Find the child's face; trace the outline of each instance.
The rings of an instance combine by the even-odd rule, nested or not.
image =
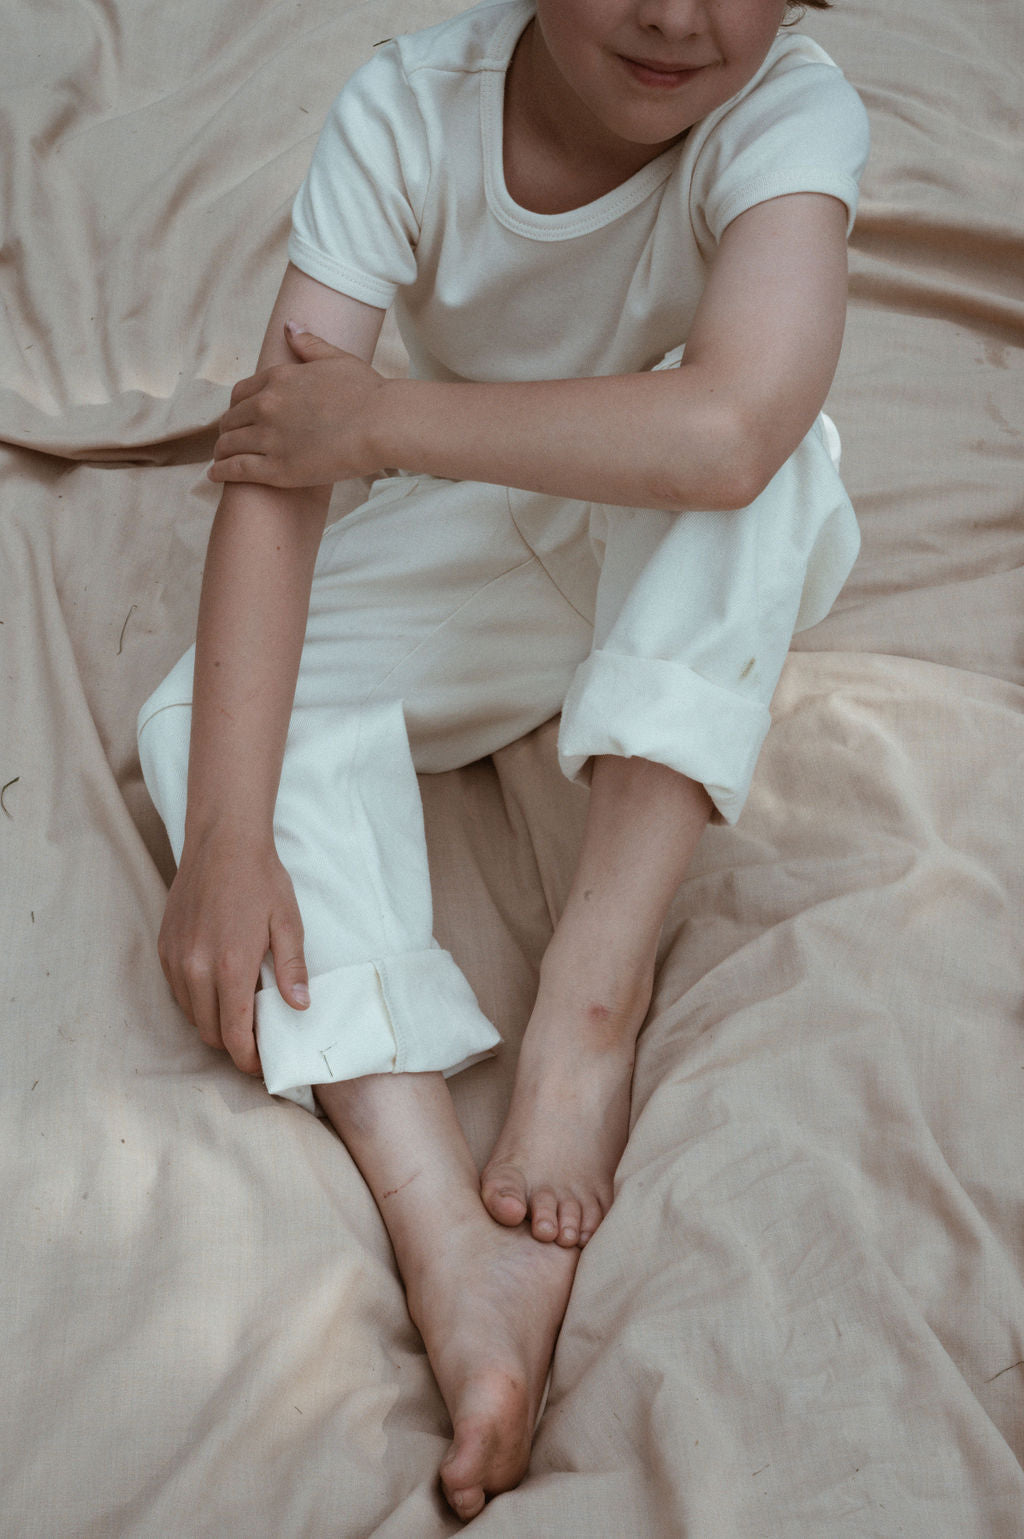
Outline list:
[[[785,15],[787,0],[537,0],[537,40],[569,91],[565,99],[575,117],[581,102],[615,138],[636,145],[666,145],[731,97],[751,79],[763,61]]]

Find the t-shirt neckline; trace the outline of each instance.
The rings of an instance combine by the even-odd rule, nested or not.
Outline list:
[[[587,234],[611,223],[646,200],[668,178],[678,158],[681,145],[673,145],[617,187],[593,201],[562,213],[544,214],[524,208],[512,199],[505,182],[503,154],[505,78],[513,52],[535,9],[530,0],[514,5],[493,36],[488,62],[492,67],[482,73],[480,104],[485,189],[491,211],[502,224],[516,234],[540,240],[561,240]]]

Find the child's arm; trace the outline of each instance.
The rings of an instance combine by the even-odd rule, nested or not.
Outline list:
[[[290,881],[276,856],[272,817],[306,621],[312,571],[330,497],[329,485],[290,490],[240,484],[225,489],[211,532],[200,600],[185,842],[177,875],[171,888],[160,939],[161,961],[179,1003],[209,1045],[227,1048],[240,1069],[259,1072],[253,1029],[253,1002],[261,961],[270,947],[282,993],[301,1007],[305,999],[293,991],[306,982],[301,923]],[[357,357],[371,358],[384,312],[337,294],[290,266],[277,299],[260,356],[260,367],[271,367],[288,353],[283,320],[299,308],[327,338]]]
[[[760,492],[810,428],[827,395],[839,354],[846,309],[846,207],[834,197],[811,193],[788,195],[757,205],[736,218],[724,232],[687,344],[681,369],[612,377],[508,384],[455,384],[384,380],[363,364],[307,339],[292,344],[306,361],[243,381],[223,422],[211,478],[226,481],[247,477],[286,487],[309,473],[341,478],[386,465],[456,479],[474,479],[585,500],[678,511],[746,506]]]

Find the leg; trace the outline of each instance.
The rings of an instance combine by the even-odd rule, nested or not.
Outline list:
[[[420,1332],[452,1422],[453,1442],[439,1473],[451,1508],[465,1521],[476,1516],[488,1496],[513,1487],[525,1473],[544,1384],[574,1274],[577,1251],[537,1245],[526,1230],[494,1225],[480,1201],[477,1173],[441,1073],[376,1075],[317,1087],[317,1098],[365,1177],[387,1227],[407,1293],[410,1313]]]
[[[595,761],[583,846],[568,901],[542,963],[538,997],[524,1037],[509,1115],[483,1175],[482,1194],[489,1212],[503,1224],[519,1224],[529,1215],[534,1237],[568,1246],[586,1243],[611,1203],[613,1174],[626,1142],[635,1043],[650,1003],[657,946],[665,915],[713,808],[704,788],[666,766],[644,760],[603,756]]]
[[[499,1040],[450,954],[434,942],[428,864],[416,770],[446,769],[486,754],[555,714],[589,639],[589,626],[566,603],[512,524],[504,489],[400,477],[380,485],[365,505],[327,532],[320,551],[275,814],[277,850],[294,884],[304,926],[311,1001],[308,1011],[293,1012],[266,965],[256,1007],[258,1048],[268,1088],[313,1107],[309,1085],[385,1072],[455,1071],[492,1051]],[[178,855],[184,831],[192,675],[190,654],[144,706],[139,748],[146,779]]]
[[[581,859],[569,900],[541,968],[540,992],[523,1043],[510,1113],[483,1176],[483,1199],[494,1217],[511,1225],[530,1215],[534,1236],[567,1245],[587,1240],[611,1200],[612,1176],[626,1138],[634,1045],[650,1000],[655,950],[666,910],[713,806],[730,823],[738,817],[770,719],[768,706],[795,627],[808,625],[827,612],[857,552],[856,526],[827,436],[814,429],[754,504],[742,511],[680,515],[596,507],[590,513],[589,539],[601,562],[594,611],[593,649],[574,677],[563,708],[558,755],[571,779],[593,762],[592,798]],[[543,504],[518,493],[512,507],[567,591],[574,575],[554,537],[544,546]],[[574,602],[587,609],[590,596],[584,589]]]

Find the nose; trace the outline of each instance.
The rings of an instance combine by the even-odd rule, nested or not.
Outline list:
[[[681,40],[698,34],[701,29],[704,0],[641,0],[636,9],[636,21],[643,29],[657,31],[667,38]]]

